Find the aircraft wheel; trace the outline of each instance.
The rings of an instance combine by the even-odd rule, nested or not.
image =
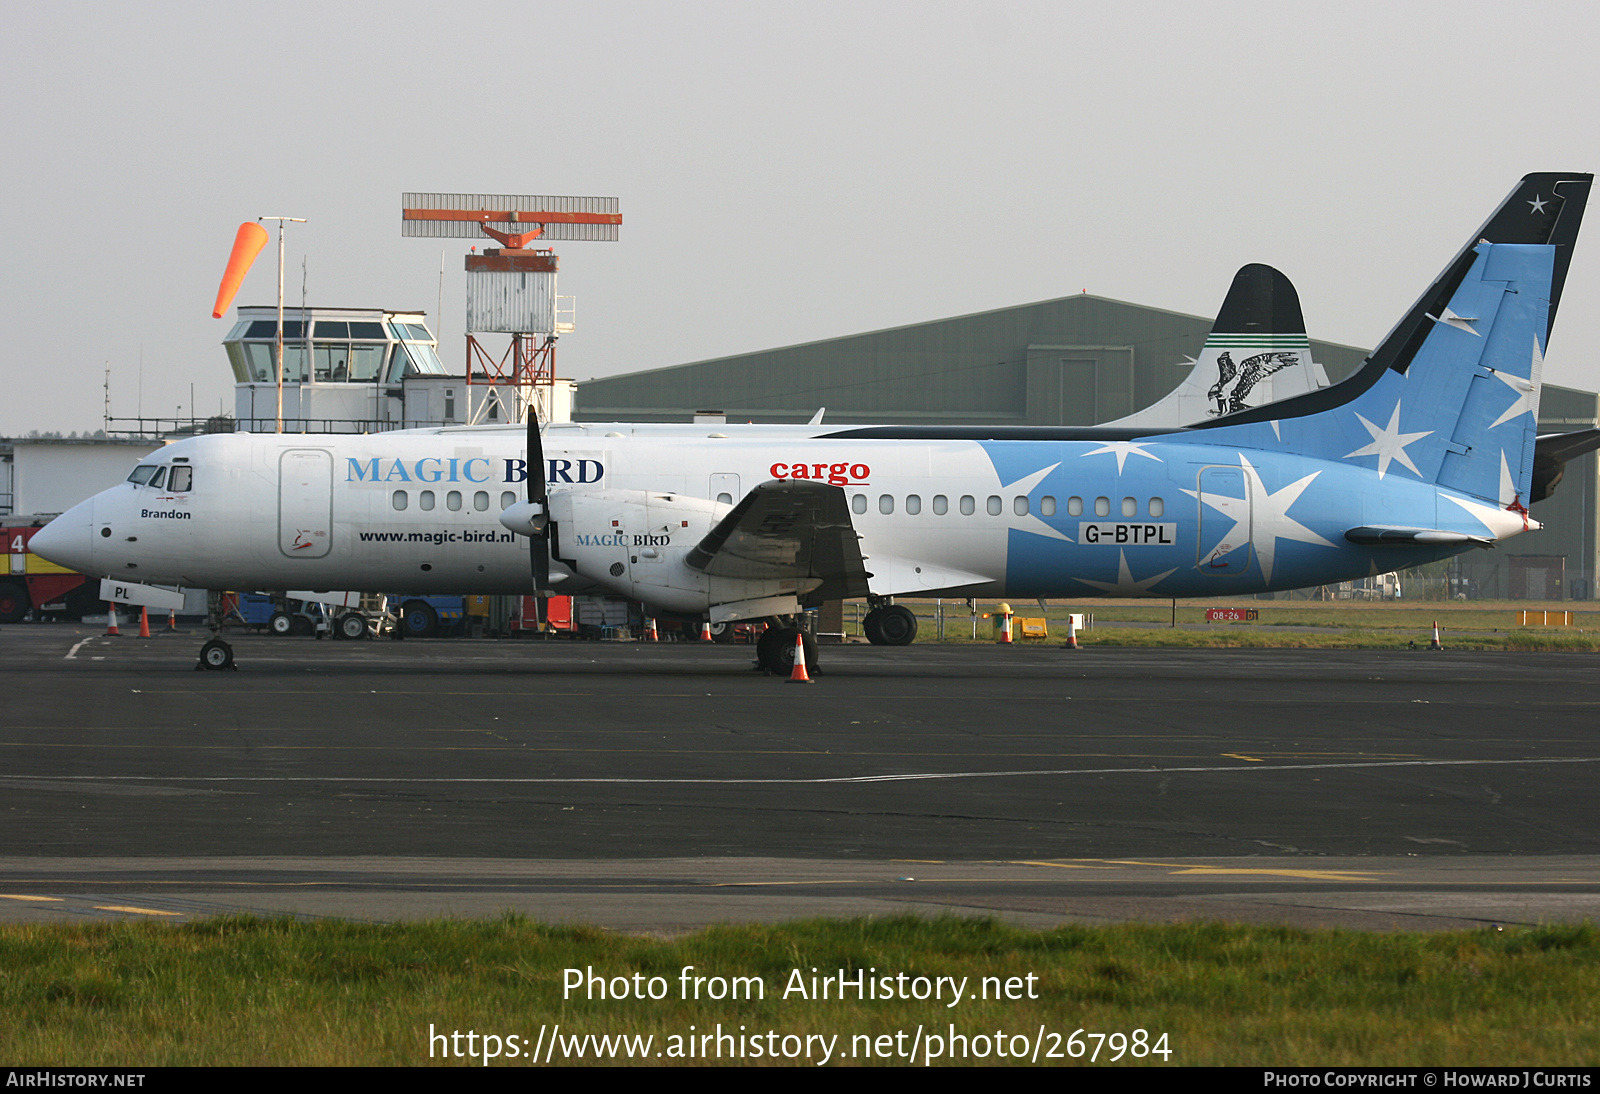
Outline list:
[[[270,618],[268,624],[268,630],[271,635],[281,637],[289,636],[295,633],[296,629],[294,617],[285,612],[277,611]]]
[[[211,639],[201,647],[199,665],[207,670],[226,670],[234,667],[234,656],[231,646],[226,642],[219,639]]]
[[[735,624],[731,622],[726,622],[721,624],[712,624],[710,629],[713,641],[725,644],[732,643],[736,638]]]
[[[422,638],[434,637],[438,629],[438,613],[429,605],[424,602],[416,601],[405,605],[402,612],[402,626],[407,637]]]
[[[879,645],[886,644],[881,627],[884,609],[875,609],[868,612],[862,621],[862,629],[870,644]]]
[[[767,630],[758,646],[758,654],[763,666],[769,673],[786,677],[792,673],[794,665],[795,639],[803,633],[799,628],[785,627]],[[818,649],[814,637],[805,633],[803,641],[808,671],[814,671],[818,665]]]
[[[910,645],[915,639],[918,629],[918,622],[914,613],[908,608],[902,605],[891,605],[876,613],[879,617],[877,628],[880,639],[879,644],[898,646]]]
[[[340,616],[336,623],[335,636],[350,640],[357,640],[367,637],[368,631],[367,622],[361,615],[351,612]]]

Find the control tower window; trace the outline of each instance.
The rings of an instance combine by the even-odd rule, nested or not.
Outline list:
[[[350,345],[344,344],[332,344],[317,342],[315,346],[315,380],[323,382],[346,382],[349,378]],[[329,325],[319,321],[318,328]],[[337,324],[344,327],[349,324]]]
[[[349,369],[348,376],[351,382],[371,382],[378,379],[386,346],[382,344],[370,345],[357,343],[350,347]],[[360,326],[364,324],[352,324],[352,326]],[[373,326],[378,324],[367,324]]]

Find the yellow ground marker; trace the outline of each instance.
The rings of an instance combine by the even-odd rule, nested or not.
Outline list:
[[[6,899],[31,902],[62,902],[63,898],[34,895],[10,894],[0,894],[0,899]]]
[[[123,913],[158,916],[180,916],[185,913],[171,911],[150,909],[133,906],[94,906],[95,910],[111,911]]]

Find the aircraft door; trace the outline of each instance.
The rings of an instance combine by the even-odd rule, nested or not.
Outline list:
[[[1197,567],[1203,573],[1220,576],[1241,575],[1248,569],[1251,558],[1251,515],[1248,485],[1242,468],[1234,466],[1209,466],[1201,469],[1198,474],[1199,516],[1197,544]]]
[[[281,453],[279,460],[279,545],[282,555],[293,558],[322,558],[331,551],[332,504],[332,457],[328,451],[319,449],[292,449]]]

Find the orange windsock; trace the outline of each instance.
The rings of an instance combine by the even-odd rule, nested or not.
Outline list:
[[[269,239],[268,233],[259,223],[247,222],[240,225],[218,292],[212,318],[221,318],[230,306],[252,264]]]

